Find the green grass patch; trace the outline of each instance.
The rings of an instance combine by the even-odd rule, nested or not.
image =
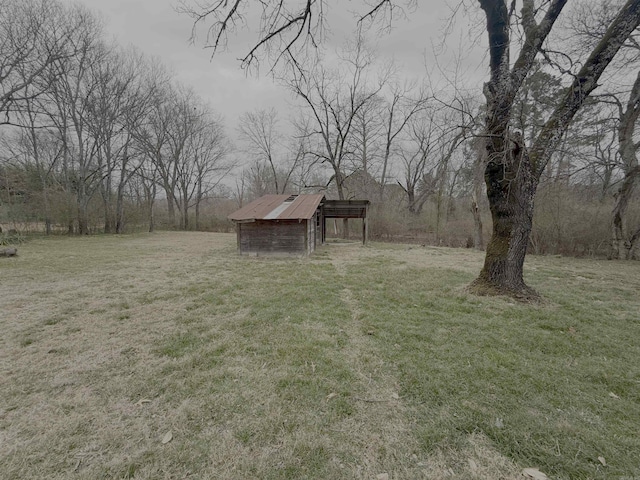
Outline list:
[[[472,251],[383,244],[325,246],[308,259],[246,258],[234,253],[234,235],[165,233],[152,235],[35,239],[25,244],[4,278],[1,310],[3,383],[0,393],[0,429],[4,440],[0,463],[3,478],[220,478],[224,479],[373,478],[386,472],[390,478],[520,478],[522,468],[537,467],[552,479],[640,477],[640,316],[638,264],[530,256],[526,269],[527,281],[544,295],[544,304],[523,305],[506,298],[475,297],[464,292],[481,267],[482,255]],[[168,431],[172,441],[162,443]]]

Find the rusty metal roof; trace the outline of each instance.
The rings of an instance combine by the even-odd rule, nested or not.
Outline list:
[[[299,220],[312,218],[317,208],[324,198],[324,194],[300,195],[283,195],[266,195],[257,199],[240,209],[227,216],[230,220],[237,221],[266,220]]]

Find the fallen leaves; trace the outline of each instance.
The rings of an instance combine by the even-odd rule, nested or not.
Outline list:
[[[162,441],[162,443],[163,445],[168,443],[172,441],[173,437],[172,433],[173,432],[169,431],[163,436]]]
[[[602,456],[598,456],[598,459],[600,463],[604,466],[607,466],[607,463],[604,457]]]
[[[544,473],[540,471],[536,468],[525,468],[522,472],[527,478],[531,478],[535,480],[548,480],[548,477]]]
[[[614,399],[619,399],[620,397],[614,393],[613,392],[609,392],[609,397],[613,398]]]

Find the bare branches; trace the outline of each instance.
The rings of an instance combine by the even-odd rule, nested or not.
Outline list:
[[[545,125],[532,148],[532,159],[536,171],[541,173],[561,136],[560,132],[565,130],[576,113],[590,94],[597,86],[597,82],[604,71],[629,36],[640,24],[640,3],[636,0],[628,0],[626,4],[622,9],[609,27],[606,33],[589,57],[566,93],[564,98]]]
[[[5,117],[0,123],[11,123],[11,116],[24,107],[25,102],[33,100],[49,88],[54,78],[53,74],[56,70],[56,64],[69,58],[75,54],[72,36],[76,28],[74,17],[63,10],[59,4],[42,0],[28,0],[20,1],[13,0],[0,2],[0,111]]]
[[[256,20],[259,24],[257,40],[245,55],[240,59],[243,69],[258,63],[262,55],[271,55],[273,69],[285,55],[291,59],[308,45],[315,47],[321,42],[324,34],[324,16],[325,0],[306,0],[302,5],[285,0],[259,1],[261,12],[258,20],[250,7],[253,2],[246,0],[218,0],[209,4],[203,4],[193,1],[181,0],[177,11],[191,17],[194,21],[191,38],[194,42],[196,38],[198,27],[210,21],[206,34],[205,48],[211,48],[214,56],[219,49],[226,48],[228,41],[228,35],[237,33],[238,25],[245,25]]]
[[[238,33],[239,26],[244,26],[257,34],[247,52],[239,58],[242,69],[257,66],[262,59],[268,58],[271,72],[284,60],[298,67],[301,58],[307,56],[325,41],[328,0],[261,0],[257,1],[245,0],[180,0],[178,12],[187,15],[193,19],[191,40],[195,41],[199,28],[207,24],[204,46],[213,50],[212,56],[220,50],[227,47],[229,35]],[[417,0],[377,0],[364,2],[366,9],[363,13],[354,12],[354,23],[360,31],[366,22],[369,27],[377,22],[382,30],[388,30],[397,17],[406,16],[406,9],[413,9],[417,7]]]

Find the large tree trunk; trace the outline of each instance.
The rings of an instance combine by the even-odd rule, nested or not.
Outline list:
[[[408,211],[413,214],[417,214],[420,212],[417,212],[416,207],[416,201],[414,189],[411,186],[409,189],[405,190],[405,191],[407,195],[408,207]]]
[[[169,219],[170,226],[175,229],[176,223],[175,203],[173,193],[173,189],[171,189],[167,183],[164,187],[167,201],[167,207]]]
[[[616,195],[616,202],[613,210],[612,227],[612,235],[611,248],[609,256],[610,259],[630,259],[632,251],[634,246],[631,240],[633,236],[627,234],[626,230],[625,219],[628,205],[634,189],[636,177],[640,176],[640,167],[637,166],[626,173],[623,183]]]
[[[114,217],[110,200],[104,200],[104,233],[109,234],[114,233],[115,229],[115,224]]]
[[[629,247],[627,257],[631,260],[640,260],[640,226],[634,233],[631,237],[629,243]]]
[[[118,186],[117,196],[116,201],[116,210],[115,233],[118,234],[124,234],[124,184],[121,182]]]
[[[155,224],[154,205],[156,193],[156,184],[152,183],[151,185],[143,184],[143,187],[145,195],[145,199],[147,210],[147,215],[149,226],[149,233],[153,233],[155,229]]]
[[[609,259],[627,259],[631,257],[633,248],[632,235],[627,233],[626,216],[628,205],[633,193],[636,182],[640,174],[640,168],[638,164],[637,153],[639,146],[634,140],[637,122],[640,117],[640,72],[639,70],[624,110],[621,109],[618,130],[619,153],[623,162],[625,175],[621,186],[615,196],[615,204],[612,214],[612,238]]]
[[[129,161],[128,152],[128,143],[125,147],[120,170],[120,176],[117,188],[116,199],[115,226],[115,230],[116,234],[120,234],[124,233],[124,225],[125,221],[124,214],[124,197],[125,187],[132,175],[127,172],[127,165]]]
[[[480,250],[484,250],[483,226],[478,203],[478,197],[474,194],[471,203],[471,208],[470,208],[474,222],[473,239],[473,245],[475,249]]]
[[[485,166],[484,160],[485,158],[483,150],[476,156],[476,162],[474,168],[472,201],[470,208],[474,222],[473,240],[475,249],[480,250],[484,250],[484,242],[483,227],[480,210],[479,200],[483,193],[482,189],[484,168]]]
[[[88,196],[86,192],[86,187],[82,181],[79,186],[78,195],[78,219],[77,217],[78,225],[78,235],[89,235],[89,213],[88,204],[89,200]]]
[[[100,183],[100,188],[103,202],[104,220],[104,233],[109,234],[113,233],[115,229],[115,221],[113,212],[112,197],[111,191],[112,187],[111,175],[110,171]]]
[[[516,95],[534,63],[540,49],[568,0],[551,0],[540,23],[536,23],[533,1],[524,1],[520,16],[525,38],[516,61],[510,65],[510,38],[512,17],[505,0],[478,0],[486,16],[490,58],[490,80],[485,85],[484,92],[487,100],[485,134],[488,164],[485,171],[485,179],[493,223],[493,234],[487,249],[484,266],[477,280],[472,284],[471,289],[479,293],[505,293],[518,298],[530,298],[538,296],[523,280],[523,266],[531,228],[535,193],[541,175],[575,115],[598,84],[598,80],[621,46],[640,23],[640,0],[628,0],[585,62],[556,108],[544,125],[528,150],[525,146],[521,135],[510,130],[511,112]]]
[[[521,298],[536,298],[536,292],[525,284],[523,277],[523,267],[533,221],[534,199],[539,178],[533,173],[527,151],[521,143],[522,137],[517,135],[507,151],[489,152],[489,158],[494,159],[498,156],[503,157],[498,161],[490,160],[485,171],[485,179],[493,225],[492,236],[487,246],[484,266],[478,278],[472,285],[473,291],[483,294],[506,294]],[[489,142],[489,146],[495,146],[495,142]]]
[[[182,220],[181,225],[183,230],[186,231],[189,229],[189,222],[188,213],[189,215],[188,208],[188,204],[186,200],[184,202],[182,213]]]
[[[338,195],[339,200],[345,200],[344,188],[343,184],[345,179],[340,169],[334,167],[335,179]],[[342,235],[343,239],[349,239],[349,225],[348,218],[343,218],[343,230]]]
[[[46,180],[43,178],[42,182],[43,192],[44,213],[45,215],[44,219],[45,223],[45,235],[51,235],[52,228],[51,211],[50,202],[48,192],[48,188]]]
[[[203,197],[202,188],[202,178],[198,182],[198,186],[196,195],[195,212],[195,230],[200,232],[200,208]]]

